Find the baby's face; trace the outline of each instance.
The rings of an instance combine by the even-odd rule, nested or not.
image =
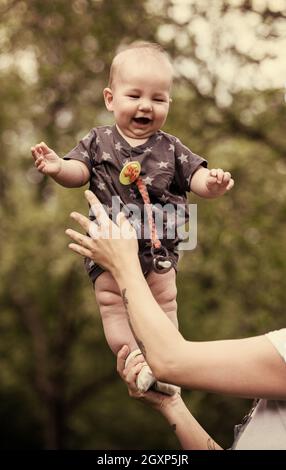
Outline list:
[[[151,55],[144,55],[141,59],[137,52],[136,56],[132,55],[128,56],[118,65],[112,87],[109,105],[108,109],[114,113],[115,120],[117,125],[125,136],[135,139],[144,139],[150,136],[163,126],[168,115],[170,96],[170,91],[172,83],[172,74],[171,67],[164,58]]]

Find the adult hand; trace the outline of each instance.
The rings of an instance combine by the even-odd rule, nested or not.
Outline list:
[[[109,218],[102,205],[96,197],[91,191],[85,191],[85,196],[89,203],[96,218],[96,222],[92,222],[86,217],[76,212],[71,213],[71,217],[81,225],[85,231],[89,233],[90,237],[84,235],[74,230],[70,229],[66,230],[66,234],[76,242],[69,244],[69,248],[81,255],[90,258],[98,264],[113,273],[118,269],[122,269],[126,266],[133,262],[138,264],[138,244],[135,230],[122,213],[118,214],[116,226]]]
[[[128,388],[129,395],[134,398],[139,399],[145,403],[150,405],[157,410],[163,413],[168,406],[173,406],[177,400],[181,399],[179,393],[171,396],[150,390],[143,393],[139,391],[136,384],[136,380],[139,373],[144,365],[146,365],[145,359],[143,355],[139,355],[133,358],[129,361],[127,366],[125,366],[125,362],[129,352],[128,346],[124,345],[120,350],[117,355],[117,370],[120,376],[126,384]]]

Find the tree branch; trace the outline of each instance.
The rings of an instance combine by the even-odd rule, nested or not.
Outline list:
[[[104,378],[96,379],[89,383],[84,386],[69,399],[67,403],[67,407],[70,413],[72,411],[88,398],[96,393],[98,390],[100,388],[108,386],[118,380],[118,378],[115,373],[111,373],[111,374]]]

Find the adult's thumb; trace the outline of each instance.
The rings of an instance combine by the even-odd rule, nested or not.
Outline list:
[[[123,212],[119,212],[116,219],[116,222],[119,227],[122,227],[124,223],[128,222],[128,221],[124,213]]]

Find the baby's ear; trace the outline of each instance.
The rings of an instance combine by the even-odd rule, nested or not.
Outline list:
[[[111,89],[112,88],[106,88],[103,90],[103,94],[106,107],[108,111],[113,111],[113,93]]]

